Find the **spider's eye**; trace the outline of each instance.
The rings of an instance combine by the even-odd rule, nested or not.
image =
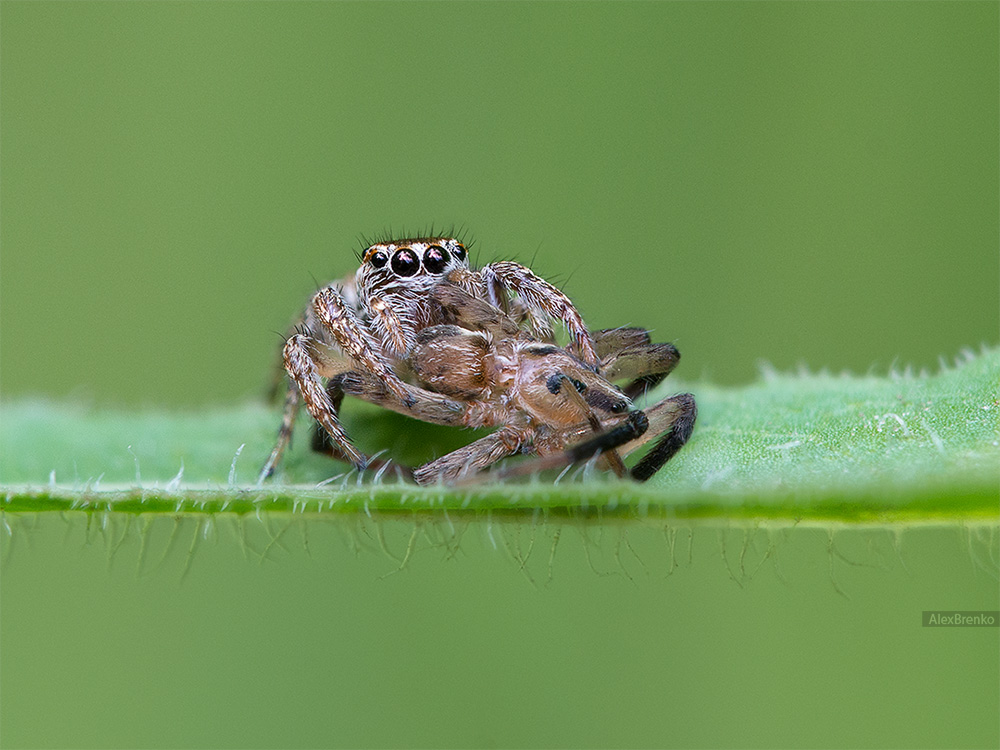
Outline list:
[[[463,245],[457,243],[453,251],[455,258],[460,262],[465,260],[466,256],[466,250]]]
[[[423,264],[426,270],[434,275],[442,272],[448,264],[450,257],[447,250],[437,245],[431,245],[425,252],[423,259]]]
[[[403,248],[396,251],[392,257],[391,262],[391,267],[394,273],[402,277],[407,277],[415,275],[419,271],[420,265],[420,261],[414,252],[409,248]]]
[[[371,255],[369,263],[375,268],[381,268],[385,266],[389,259],[387,254],[384,250],[380,250]]]

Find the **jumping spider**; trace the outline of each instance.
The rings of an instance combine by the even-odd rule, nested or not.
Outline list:
[[[651,344],[648,331],[630,327],[589,332],[569,298],[520,263],[498,262],[473,270],[465,246],[454,238],[434,237],[380,242],[367,247],[354,277],[330,284],[315,294],[297,329],[283,347],[283,365],[290,379],[278,440],[260,475],[261,482],[272,473],[290,439],[300,400],[321,428],[313,447],[362,469],[385,462],[369,459],[352,444],[337,416],[345,393],[427,422],[464,427],[498,427],[493,433],[412,471],[417,483],[455,482],[516,453],[540,456],[505,475],[566,465],[600,456],[601,465],[641,481],[648,479],[688,440],[697,412],[690,393],[667,398],[640,412],[631,400],[662,380],[676,365],[680,355],[671,344]],[[656,445],[628,472],[620,459],[656,437]],[[571,342],[565,347],[556,346],[553,331],[555,322],[564,325]],[[616,380],[630,381],[623,389],[612,384]]]

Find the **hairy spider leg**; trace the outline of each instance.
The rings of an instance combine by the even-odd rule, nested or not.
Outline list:
[[[272,475],[284,452],[291,441],[293,429],[300,402],[300,395],[295,383],[291,382],[288,386],[284,403],[282,421],[274,448],[258,476],[258,484],[262,484],[264,480]],[[275,391],[278,385],[274,385]]]
[[[468,405],[443,395],[414,386],[409,386],[409,392],[413,399],[411,405],[405,405],[392,398],[385,382],[372,374],[358,371],[351,371],[338,374],[331,379],[328,388],[339,389],[345,393],[404,415],[435,424],[450,426],[482,426],[471,424],[468,415]]]
[[[407,328],[395,310],[382,299],[376,298],[370,301],[369,307],[373,328],[377,331],[381,330],[388,349],[400,356],[405,356],[410,346],[410,342],[406,334]]]
[[[477,440],[442,457],[422,465],[414,471],[414,478],[417,483],[425,485],[438,482],[453,484],[464,478],[473,476],[489,466],[505,458],[520,452],[526,441],[524,432],[512,427],[503,427],[495,432]]]
[[[297,334],[289,339],[283,350],[285,365],[292,382],[289,389],[289,393],[295,392],[300,394],[310,415],[319,423],[328,434],[335,445],[356,468],[363,469],[367,466],[368,460],[351,442],[339,421],[337,408],[339,404],[334,404],[320,380],[322,373],[317,370],[317,357],[310,352],[310,338],[304,334]],[[286,436],[283,423],[283,431],[279,435],[279,443],[272,454],[280,457],[281,451],[287,443],[291,433],[291,423]],[[296,401],[292,406],[292,413],[289,418],[286,410],[286,418],[290,421],[294,419],[294,409],[298,407]],[[335,374],[327,371],[327,375]],[[286,409],[289,403],[286,399]]]
[[[316,452],[338,461],[351,462],[340,448],[334,444],[328,434],[317,422],[312,432],[311,449]],[[367,458],[366,469],[377,471],[390,466],[397,468],[405,478],[412,479],[414,471],[412,467],[394,460],[375,455]],[[329,386],[328,392],[339,414],[340,403],[343,399],[344,393],[339,390],[339,399],[334,398]]]
[[[402,381],[385,358],[379,353],[379,344],[374,336],[345,301],[336,287],[331,285],[317,293],[313,301],[313,308],[319,320],[327,331],[334,337],[338,346],[350,357],[384,381],[392,395],[406,406],[412,403],[413,397],[408,386]]]
[[[572,340],[571,350],[589,366],[596,367],[599,361],[591,335],[584,323],[582,317],[565,294],[553,285],[537,276],[529,268],[514,262],[502,261],[486,265],[478,272],[485,283],[487,292],[492,303],[503,310],[508,310],[508,301],[502,291],[508,291],[518,295],[527,307],[533,318],[541,313],[564,324]]]

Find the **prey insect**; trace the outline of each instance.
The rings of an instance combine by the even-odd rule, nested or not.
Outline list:
[[[297,332],[288,339],[281,354],[289,381],[279,438],[259,477],[262,481],[274,471],[290,439],[297,411],[302,403],[321,429],[313,446],[362,470],[385,462],[365,456],[349,438],[338,417],[343,396],[351,395],[427,422],[464,427],[496,427],[496,432],[411,471],[417,483],[456,482],[469,477],[516,453],[538,455],[501,475],[519,474],[594,459],[619,475],[647,480],[689,439],[697,411],[690,393],[668,398],[641,412],[631,400],[660,381],[675,367],[680,355],[671,344],[653,344],[645,329],[625,328],[590,332],[567,296],[523,265],[503,261],[472,270],[464,244],[450,237],[383,241],[367,248],[355,277],[323,288],[312,298]],[[655,439],[654,447],[629,471],[620,458]],[[556,345],[552,328],[563,324],[571,341],[565,348]],[[623,389],[612,381],[629,381]]]

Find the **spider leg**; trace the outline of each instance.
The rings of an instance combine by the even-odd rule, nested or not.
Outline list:
[[[326,455],[336,460],[348,460],[330,438],[328,434],[317,422],[314,426],[311,442],[311,450]],[[338,417],[345,393],[332,378],[327,385],[326,392],[333,410]]]
[[[318,359],[321,364],[323,360],[311,353],[311,339],[303,334],[297,334],[289,339],[284,348],[284,359],[286,368],[292,381],[289,391],[300,394],[310,415],[319,423],[329,436],[333,443],[354,466],[360,469],[366,468],[368,459],[351,442],[339,421],[337,410],[339,404],[335,404],[321,382],[322,373],[317,369]]]
[[[401,414],[432,423],[451,426],[483,426],[470,423],[468,412],[468,405],[440,394],[417,387],[409,386],[409,393],[413,400],[408,406],[397,401],[391,394],[385,382],[369,373],[351,371],[336,375],[331,379],[329,387],[340,389],[343,393],[351,395]]]
[[[272,475],[284,452],[291,441],[294,424],[300,404],[299,392],[294,382],[289,384],[284,403],[282,421],[275,445],[269,457],[262,468],[258,477],[258,484],[262,484],[266,479]]]
[[[337,461],[350,462],[347,456],[339,448],[334,445],[324,430],[317,424],[313,431],[311,445],[312,450]],[[384,467],[395,467],[399,469],[403,478],[412,479],[414,471],[412,467],[394,460],[375,455],[368,458],[365,468],[369,470],[380,470]]]
[[[629,398],[635,399],[660,383],[678,364],[680,355],[676,348],[670,343],[652,344],[647,329],[631,327],[593,331],[597,352],[601,359],[600,373],[611,381],[628,379],[632,381],[622,389]]]
[[[315,422],[310,446],[313,451],[319,453],[337,461],[350,462],[349,458],[338,445],[333,442],[328,434],[319,424]],[[368,458],[365,468],[376,470],[391,465],[400,469],[406,478],[412,479],[413,468],[394,460],[381,458],[376,455]],[[335,411],[338,415],[345,394],[341,386],[342,378],[335,377],[330,379],[327,388],[327,393]]]
[[[415,400],[411,407],[405,407],[392,399],[384,382],[368,373],[352,371],[340,374],[331,379],[329,387],[409,416],[428,422],[453,426],[477,426],[481,424],[470,405],[422,388],[410,388]],[[520,450],[526,438],[514,428],[502,428],[496,432],[412,471],[412,476],[419,484],[428,484],[437,481],[451,482],[460,477],[476,471]]]
[[[470,444],[421,466],[414,471],[414,478],[417,483],[424,485],[440,482],[452,484],[464,478],[471,477],[487,467],[506,457],[520,452],[525,443],[526,438],[524,433],[513,428],[505,427]]]
[[[338,346],[349,356],[383,381],[393,396],[405,405],[410,405],[414,398],[409,388],[397,375],[390,364],[380,353],[380,345],[374,336],[360,320],[335,286],[328,286],[316,294],[313,300],[313,309],[318,319],[334,338]]]
[[[510,309],[507,314],[515,321],[520,329],[526,322],[530,324],[532,335],[539,340],[553,344],[556,343],[555,333],[548,316],[538,314],[532,310],[519,298],[514,298],[510,303]]]
[[[283,359],[280,357],[275,360],[273,367],[273,371],[268,383],[265,393],[265,399],[268,404],[273,404],[277,401],[280,389],[286,378],[286,372],[284,368]]]
[[[478,271],[484,281],[491,303],[505,311],[509,307],[505,291],[515,293],[526,306],[529,317],[538,318],[540,313],[564,324],[572,339],[571,350],[587,364],[596,367],[599,362],[593,339],[586,327],[581,316],[567,296],[553,285],[537,276],[529,268],[517,263],[504,261],[489,264]]]
[[[272,404],[276,402],[282,387],[286,382],[286,371],[284,367],[284,362],[279,349],[279,355],[273,360],[272,371],[265,393],[265,398],[267,402]],[[289,327],[283,336],[283,341],[287,341],[288,338],[303,329],[303,326],[307,324],[306,315],[307,311],[297,317]]]
[[[339,461],[350,462],[349,458],[340,447],[333,442],[326,431],[316,422],[312,434],[311,447],[313,451]],[[334,409],[338,416],[344,396],[344,391],[340,388],[340,384],[337,378],[332,378],[327,386],[327,394]],[[412,468],[391,460],[373,456],[368,458],[366,468],[378,470],[385,466],[391,464],[400,468],[406,477],[412,478]]]
[[[691,435],[697,415],[695,399],[691,394],[680,394],[662,400],[645,411],[650,423],[650,430],[622,447],[622,451],[627,455],[651,440],[658,437],[653,447],[631,470],[631,476],[638,481],[645,481],[652,476],[683,447]]]
[[[371,318],[371,327],[384,342],[387,350],[399,357],[405,357],[412,344],[412,334],[408,336],[407,333],[412,327],[405,325],[396,311],[382,299],[376,298],[370,301],[369,310]]]
[[[649,333],[644,328],[625,328],[595,331],[594,336],[598,352],[602,359],[601,374],[610,380],[632,379],[622,391],[631,398],[636,398],[662,381],[677,365],[681,355],[672,344],[651,344]],[[656,446],[631,470],[632,477],[642,482],[656,473],[689,439],[697,414],[694,398],[689,394],[681,394],[663,400],[646,410],[651,426],[645,435],[623,447],[621,451],[627,455],[658,436]]]

